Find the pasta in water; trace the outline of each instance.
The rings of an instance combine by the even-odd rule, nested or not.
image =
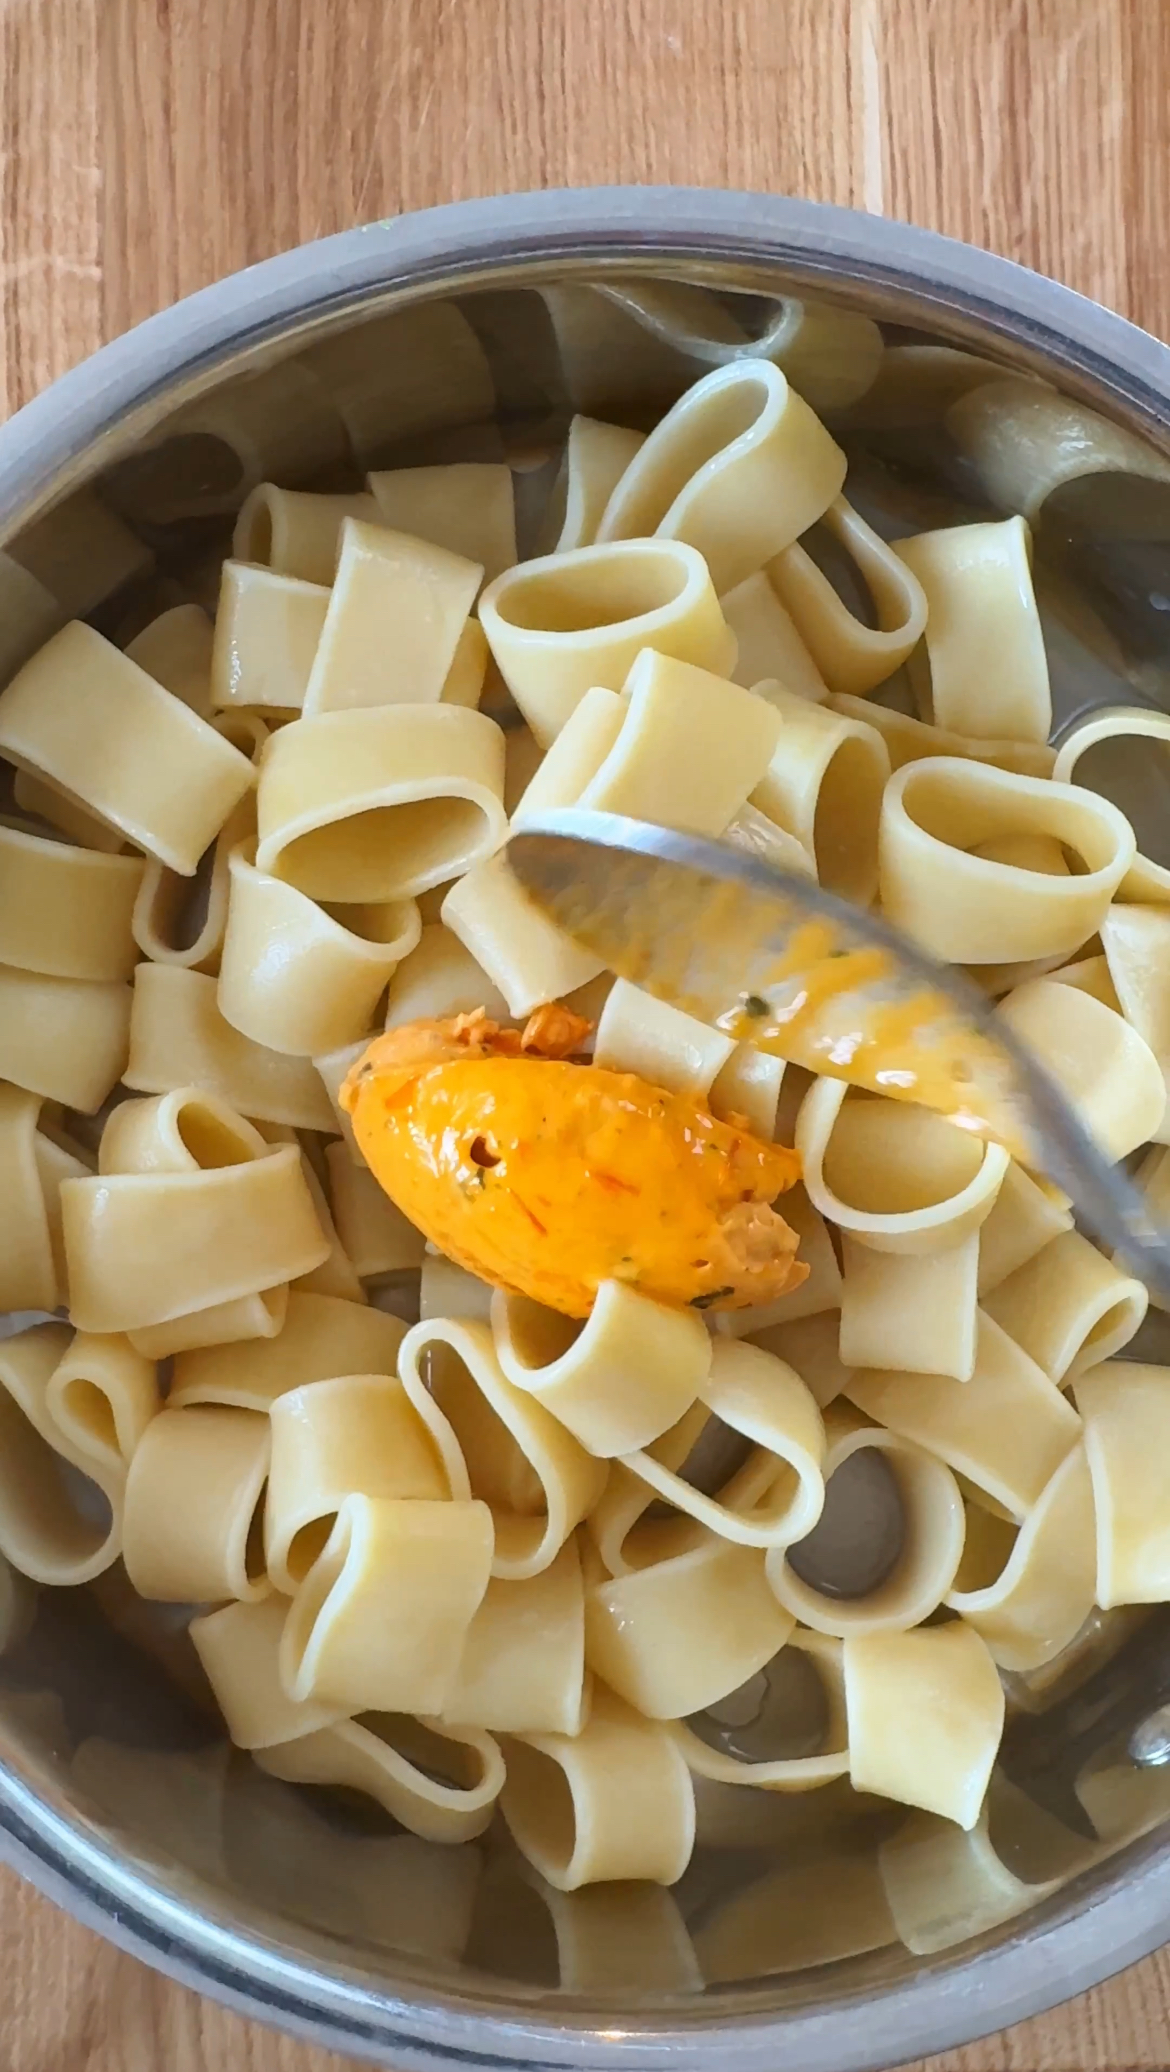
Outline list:
[[[1169,1197],[1170,878],[1078,764],[1112,735],[1165,736],[1164,716],[1126,709],[1081,721],[1057,754],[1028,523],[1052,483],[1005,436],[1071,409],[960,354],[882,345],[874,325],[796,306],[764,356],[712,296],[548,289],[553,328],[634,353],[646,398],[682,366],[709,368],[650,433],[575,415],[542,524],[527,474],[520,528],[549,551],[519,562],[513,469],[496,458],[388,468],[329,496],[264,481],[254,449],[215,618],[176,594],[123,651],[86,622],[42,613],[0,700],[12,808],[0,828],[0,1309],[33,1316],[0,1350],[0,1627],[14,1588],[92,1583],[120,1559],[136,1597],[181,1611],[231,1739],[275,1782],[360,1793],[408,1831],[394,1849],[469,1841],[500,1820],[556,1933],[564,1976],[587,1978],[610,1944],[589,1885],[619,1881],[621,1917],[687,1991],[701,1983],[672,1885],[701,1834],[717,1848],[824,1830],[884,1799],[912,1809],[864,1890],[799,1857],[762,1883],[777,1914],[759,1951],[773,1969],[904,1939],[932,1951],[945,1921],[1007,1919],[1031,1892],[991,1846],[1005,1686],[1052,1675],[1103,1612],[1170,1600],[1165,1472],[1170,1370],[1120,1359],[1147,1315],[1147,1289],[1075,1228],[1071,1203],[1006,1147],[906,1098],[891,1076],[846,1081],[704,1022],[612,975],[529,901],[507,866],[507,836],[556,808],[602,811],[723,842],[881,912],[925,949],[972,972],[1114,1160],[1151,1144],[1137,1178],[1155,1214]],[[804,391],[860,422],[952,422],[1006,517],[884,541],[847,499],[846,458]],[[346,423],[374,454],[403,411],[350,368]],[[701,1931],[706,1977],[738,1976],[739,1901]]]

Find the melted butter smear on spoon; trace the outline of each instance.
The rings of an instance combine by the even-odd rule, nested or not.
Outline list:
[[[1016,1159],[1065,1189],[1102,1242],[1119,1249],[1152,1290],[1170,1298],[1170,1238],[1151,1222],[1146,1202],[1119,1167],[1111,1167],[1064,1096],[965,975],[929,960],[879,918],[825,893],[815,882],[722,844],[610,815],[562,809],[525,824],[508,842],[507,861],[529,898],[613,972],[712,1026],[816,1073],[944,1114],[960,1127],[1003,1144]]]

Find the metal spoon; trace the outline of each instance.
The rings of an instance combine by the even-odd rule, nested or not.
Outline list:
[[[614,972],[700,1019],[830,1076],[941,1107],[910,1075],[886,1073],[872,1033],[875,1013],[912,1008],[914,1046],[926,1056],[963,1057],[966,1103],[951,1119],[999,1140],[1067,1192],[1087,1226],[1165,1303],[1170,1304],[1170,1235],[1151,1220],[1146,1200],[1119,1166],[1110,1166],[1064,1095],[964,974],[924,957],[906,938],[873,915],[829,895],[813,882],[729,846],[616,816],[565,809],[534,818],[511,836],[506,852],[509,867],[532,901]],[[879,950],[855,985],[810,1020],[802,1011],[800,943],[816,942],[816,969],[861,950]]]

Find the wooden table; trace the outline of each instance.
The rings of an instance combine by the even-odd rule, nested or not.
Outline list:
[[[704,183],[809,195],[934,226],[1050,272],[1170,338],[1165,198],[1170,172],[1170,0],[0,0],[0,290],[4,298],[0,413],[12,410],[107,338],[218,276],[306,239],[397,211],[498,190],[604,182]],[[0,1872],[0,2064],[12,2072],[342,2072],[342,2061],[250,2027],[116,1954]],[[1170,1958],[1164,1953],[1058,2012],[931,2062],[932,2072],[1134,2072],[1170,2066]]]

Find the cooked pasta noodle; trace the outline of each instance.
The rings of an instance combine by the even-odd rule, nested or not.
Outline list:
[[[385,1026],[389,1028],[421,1019],[441,1019],[482,1008],[491,1019],[505,1021],[508,1017],[507,1002],[458,935],[438,921],[423,926],[417,946],[405,956],[388,984]]]
[[[597,535],[601,543],[654,536],[688,543],[703,553],[718,592],[727,591],[762,568],[822,516],[845,481],[845,456],[777,366],[761,360],[741,360],[712,373],[693,385],[650,435],[619,480],[604,511]]]
[[[984,1296],[984,1308],[1058,1386],[1064,1386],[1104,1360],[1110,1359],[1135,1336],[1146,1314],[1149,1299],[1144,1285],[1112,1264],[1079,1232],[1071,1229],[1053,1238],[1043,1249]]]
[[[778,689],[772,694],[784,720],[772,760],[752,793],[752,803],[798,840],[814,861],[819,882],[830,892],[868,906],[878,886],[878,832],[883,790],[889,776],[889,759],[881,736],[865,722],[856,721]]]
[[[814,659],[765,571],[761,571],[727,591],[719,601],[725,617],[737,641],[739,652],[732,679],[747,688],[758,688],[766,682],[777,681],[789,693],[823,704],[829,689]]]
[[[471,867],[446,896],[441,909],[443,928],[461,942],[468,961],[484,969],[492,992],[503,998],[507,1014],[522,1018],[537,1006],[576,990],[598,976],[602,968],[600,960],[578,945],[536,906],[509,870],[503,857],[494,856]]]
[[[1007,995],[998,1010],[1014,1034],[1025,1043],[1071,1101],[1109,1159],[1120,1159],[1160,1132],[1166,1114],[1167,1088],[1158,1060],[1138,1032],[1118,1014],[1090,994],[1043,976],[1019,986]]]
[[[298,1148],[284,1145],[243,1162],[188,1170],[122,1173],[65,1181],[60,1192],[72,1316],[78,1328],[97,1331],[138,1330],[275,1287],[321,1264],[329,1250],[303,1176]]]
[[[491,1285],[459,1266],[429,1245],[425,1245],[419,1280],[419,1320],[466,1318],[490,1323],[494,1291]]]
[[[806,1093],[796,1119],[795,1141],[802,1157],[808,1197],[823,1216],[858,1241],[884,1253],[920,1254],[959,1244],[978,1230],[992,1210],[1009,1161],[1001,1146],[982,1143],[955,1129],[949,1122],[909,1103],[851,1093],[845,1082],[819,1078]]]
[[[80,845],[103,853],[116,854],[124,851],[125,842],[120,830],[92,814],[72,793],[27,770],[16,768],[13,779],[13,798],[17,807],[25,813],[36,816]]]
[[[241,507],[233,536],[233,553],[237,562],[268,567],[278,574],[321,586],[330,586],[334,578],[343,523],[349,517],[376,524],[379,516],[377,501],[369,492],[350,495],[323,495],[291,491],[263,482],[254,489]]]
[[[651,1485],[618,1460],[611,1467],[604,1489],[587,1520],[588,1537],[604,1571],[612,1575],[624,1574],[699,1544],[707,1528],[678,1508],[664,1515]],[[655,1459],[671,1472],[683,1469],[711,1420],[704,1404],[698,1406],[652,1446]],[[762,1453],[730,1478],[730,1492],[736,1501],[746,1505],[756,1501],[769,1485],[774,1472],[772,1464]]]
[[[293,723],[274,736],[266,751],[259,781],[257,866],[319,901],[353,903],[402,900],[465,871],[496,848],[506,829],[502,805],[503,737],[493,721],[471,709],[439,704],[428,706],[393,705],[325,713]]]
[[[878,623],[874,628],[865,625],[852,613],[806,549],[794,542],[769,565],[769,578],[830,692],[865,695],[889,678],[912,654],[927,627],[927,597],[912,564],[899,547],[890,548],[841,495],[823,513],[822,521],[832,540],[849,554],[870,592]]]
[[[408,1332],[399,1355],[399,1371],[406,1383],[429,1391],[451,1424],[462,1471],[449,1467],[452,1492],[458,1494],[458,1486],[488,1504],[495,1531],[491,1575],[516,1580],[538,1574],[549,1566],[578,1523],[591,1511],[604,1486],[606,1472],[532,1394],[513,1386],[498,1363],[489,1326],[480,1322],[427,1320]]]
[[[485,580],[490,581],[517,562],[515,504],[511,469],[503,463],[464,463],[374,471],[367,477],[384,526],[431,544],[482,568]]]
[[[1139,1165],[1134,1176],[1136,1185],[1145,1199],[1150,1213],[1160,1222],[1165,1220],[1170,1212],[1170,1154],[1166,1145],[1154,1144]],[[1156,1294],[1151,1294],[1150,1301],[1159,1309],[1165,1309],[1166,1305]]]
[[[1046,1247],[1053,1239],[1072,1229],[1072,1213],[1043,1188],[1017,1163],[1010,1161],[990,1212],[980,1227],[980,1246],[978,1270],[978,1291],[981,1297],[993,1291]]]
[[[422,927],[413,901],[341,905],[328,912],[291,886],[258,869],[242,844],[229,858],[230,892],[219,974],[218,1003],[223,1018],[253,1042],[286,1054],[311,1057],[352,1043],[369,1031],[376,1005],[397,965],[417,945]]]
[[[827,1309],[815,1314],[771,1325],[752,1333],[752,1342],[773,1353],[797,1372],[822,1411],[847,1389],[854,1371],[843,1363],[840,1353],[840,1312]]]
[[[72,621],[29,661],[0,696],[0,750],[20,767],[63,788],[146,853],[184,875],[193,875],[204,850],[254,778],[249,762],[200,717],[84,623]]]
[[[922,587],[925,632],[924,716],[960,734],[1046,742],[1053,719],[1047,660],[1031,579],[1031,536],[1026,522],[1017,516],[1000,523],[953,527],[899,541],[894,551]]]
[[[232,1602],[192,1621],[189,1631],[235,1746],[249,1750],[266,1749],[307,1736],[346,1717],[345,1708],[317,1699],[298,1701],[287,1695],[279,1673],[279,1648],[289,1609],[287,1598],[271,1595]]]
[[[422,540],[350,517],[342,522],[337,570],[303,703],[306,716],[390,704],[418,705],[438,701],[455,657],[457,645],[483,575],[482,566]]]
[[[585,1595],[585,1661],[607,1686],[649,1719],[677,1719],[710,1706],[757,1674],[788,1641],[794,1623],[767,1587],[764,1552],[706,1534],[697,1547],[623,1576],[593,1583]]]
[[[1001,374],[1001,379],[981,382],[955,400],[947,414],[947,428],[973,462],[994,506],[1036,521],[1049,494],[1063,483],[1088,475],[1110,473],[1167,480],[1170,472],[1148,443],[1044,383]]]
[[[1164,1466],[1170,1408],[1166,1368],[1111,1360],[1078,1379],[1074,1386],[1075,1403],[1084,1423],[1085,1448],[1091,1477],[1096,1523],[1096,1602],[1103,1610],[1118,1605],[1162,1601],[1168,1589],[1168,1544],[1165,1530]]]
[[[791,1631],[778,1667],[796,1668],[796,1690],[811,1672],[823,1710],[819,1752],[752,1759],[710,1745],[695,1729],[695,1724],[682,1718],[667,1725],[694,1778],[735,1785],[754,1784],[772,1791],[795,1794],[818,1789],[848,1775],[849,1760],[840,1641],[797,1627]]]
[[[536,764],[510,813],[514,828],[544,812],[577,803],[617,743],[628,713],[628,704],[616,691],[597,685],[585,692],[546,753],[537,748]]]
[[[419,1268],[423,1264],[424,1237],[382,1192],[365,1166],[356,1164],[347,1147],[339,1143],[328,1146],[326,1156],[332,1212],[340,1242],[360,1281]]]
[[[598,1688],[588,1720],[579,1735],[545,1734],[517,1737],[506,1745],[507,1776],[501,1800],[504,1817],[519,1847],[551,1885],[566,1892],[602,1880],[643,1879],[667,1885],[677,1882],[690,1858],[694,1841],[694,1793],[684,1760],[661,1725],[647,1721],[616,1697]]]
[[[505,1766],[498,1746],[489,1735],[473,1728],[453,1728],[439,1721],[370,1714],[361,1719],[351,1719],[257,1752],[256,1760],[267,1773],[295,1783],[340,1787],[367,1795],[411,1833],[431,1842],[459,1843],[472,1839],[488,1826],[504,1782]]]
[[[848,1366],[941,1374],[962,1382],[970,1379],[975,1361],[979,1234],[975,1230],[958,1242],[927,1253],[892,1253],[878,1250],[842,1229],[843,1269],[839,1340],[841,1360]],[[1007,1321],[990,1300],[988,1311],[1007,1327]]]
[[[453,1684],[471,1620],[485,1593],[492,1565],[492,1516],[485,1503],[467,1500],[375,1499],[356,1492],[344,1498],[328,1539],[294,1596],[280,1642],[280,1671],[285,1688],[294,1698],[344,1704],[347,1710],[440,1714]]]
[[[1170,715],[1140,707],[1111,706],[1090,716],[1066,733],[1058,752],[1054,775],[1060,783],[1085,785],[1088,777],[1075,775],[1082,756],[1100,744],[1130,739],[1163,743],[1170,742]],[[1118,887],[1118,895],[1125,900],[1166,905],[1170,900],[1170,869],[1135,852]]]
[[[182,1352],[176,1358],[169,1403],[173,1408],[212,1403],[267,1413],[283,1393],[348,1374],[394,1375],[405,1327],[399,1320],[373,1308],[341,1299],[291,1290],[285,1320],[279,1332],[271,1340],[214,1346]]]
[[[722,1120],[730,1122],[737,1117],[757,1137],[767,1142],[774,1141],[786,1061],[758,1050],[752,1043],[738,1042],[710,1084],[709,1101],[712,1113]]]
[[[268,1420],[251,1412],[223,1407],[175,1408],[167,1407],[148,1426],[131,1461],[126,1486],[122,1552],[130,1582],[142,1597],[171,1603],[216,1603],[228,1599],[250,1601],[266,1596],[270,1590],[259,1539],[259,1523],[270,1450]]]
[[[295,1285],[303,1291],[325,1295],[360,1304],[366,1299],[356,1268],[339,1236],[327,1192],[308,1148],[301,1146],[302,1171],[323,1236],[329,1247],[328,1255],[319,1265],[295,1277]]]
[[[255,792],[248,792],[224,823],[208,856],[193,881],[150,858],[146,861],[133,911],[132,930],[134,941],[144,957],[152,961],[215,974],[218,968],[228,913],[231,853],[239,843],[255,840]]]
[[[0,1306],[5,1312],[27,1310],[53,1312],[64,1295],[52,1241],[46,1183],[38,1153],[38,1119],[42,1105],[41,1097],[16,1087],[0,1083]]]
[[[901,1517],[901,1540],[888,1573],[868,1589],[842,1598],[805,1580],[792,1563],[793,1547],[769,1550],[766,1560],[768,1580],[779,1602],[802,1626],[843,1639],[858,1633],[905,1630],[918,1625],[939,1607],[954,1580],[964,1545],[964,1510],[958,1486],[949,1469],[929,1452],[893,1432],[866,1425],[852,1429],[852,1421],[834,1412],[827,1421],[829,1443],[824,1462],[827,1508],[834,1506],[833,1476],[844,1473],[840,1488],[845,1504],[851,1501],[847,1491],[866,1488],[847,1464],[868,1453],[887,1469],[894,1484]],[[857,1493],[852,1500],[863,1505],[865,1497]]]
[[[697,1399],[711,1367],[712,1346],[700,1314],[669,1308],[616,1280],[602,1284],[589,1319],[582,1326],[523,1296],[496,1291],[491,1311],[495,1347],[502,1371],[510,1382],[536,1396],[591,1454],[604,1458],[631,1453],[647,1445],[675,1424]]]
[[[63,978],[99,982],[130,978],[137,958],[130,920],[143,871],[141,859],[97,853],[0,825],[0,964]]]
[[[87,1583],[110,1567],[122,1552],[122,1509],[126,1469],[95,1460],[91,1450],[77,1450],[54,1414],[47,1397],[55,1373],[70,1347],[70,1330],[61,1324],[44,1324],[0,1344],[0,1553],[33,1582],[60,1586]]]
[[[1107,967],[1102,979],[1107,990],[1104,1003],[1120,1011],[1157,1058],[1164,1080],[1170,1088],[1170,912],[1165,907],[1114,904],[1100,926]],[[1169,1126],[1165,1117],[1154,1135],[1156,1141],[1165,1141]]]
[[[558,476],[550,500],[548,534],[548,551],[560,553],[595,543],[599,526],[612,492],[644,442],[645,434],[578,414],[571,421]]]
[[[882,913],[930,954],[953,962],[976,964],[1074,954],[1100,925],[1134,857],[1134,833],[1117,809],[1072,785],[1024,777],[972,761],[941,759],[904,764],[888,784],[881,806],[880,877]],[[1080,857],[1082,868],[1077,875],[1058,876],[976,854],[977,846],[1022,832],[1049,834]]]
[[[90,1460],[109,1477],[123,1474],[131,1462],[148,1427],[162,1406],[155,1363],[136,1352],[128,1340],[118,1335],[93,1335],[78,1331],[54,1370],[45,1393],[46,1409],[77,1459]]]
[[[0,1079],[86,1114],[96,1114],[126,1070],[131,1021],[132,989],[120,981],[90,981],[43,975],[0,964]]]
[[[909,762],[939,757],[954,757],[978,761],[1027,777],[1052,777],[1057,753],[1045,743],[975,738],[958,734],[871,699],[835,693],[828,699],[832,708],[846,716],[867,723],[883,735],[894,772]]]
[[[969,1508],[967,1539],[955,1584],[946,1603],[984,1638],[997,1664],[1005,1670],[1029,1671],[1054,1658],[1076,1637],[1093,1607],[1096,1582],[1096,1543],[1093,1492],[1084,1446],[1078,1445],[1058,1468],[1016,1531],[977,1506]]]
[[[270,1410],[272,1453],[265,1507],[265,1554],[268,1573],[275,1587],[291,1597],[326,1543],[344,1499],[355,1492],[373,1498],[444,1499],[451,1490],[430,1430],[396,1377],[351,1374],[283,1391]]]
[[[767,774],[782,731],[780,717],[768,702],[684,661],[647,651],[637,657],[623,685],[628,705],[615,744],[576,800],[583,809],[616,813],[700,835],[720,835]]]
[[[735,664],[735,638],[721,612],[703,556],[678,540],[634,540],[586,547],[524,563],[489,585],[480,599],[479,615],[494,657],[510,691],[537,740],[548,748],[590,687],[620,689],[638,655],[646,648],[718,673]]]
[[[621,979],[617,980],[609,995],[595,1034],[594,1063],[606,1069],[632,1073],[654,1085],[676,1092],[706,1096],[736,1047],[733,1039]]]
[[[934,1453],[1019,1520],[1028,1512],[1081,1434],[1078,1414],[1024,1351],[985,1313],[979,1312],[975,1370],[969,1381],[873,1371],[856,1374],[845,1393],[862,1413]]]
[[[843,1647],[851,1777],[855,1789],[875,1792],[942,1815],[969,1830],[978,1818],[1004,1723],[1004,1696],[992,1656],[975,1629],[956,1623],[906,1632],[872,1632],[848,1636]]]
[[[717,1498],[707,1497],[666,1464],[655,1446],[626,1455],[622,1463],[657,1494],[707,1528],[748,1548],[785,1545],[806,1535],[820,1515],[824,1493],[821,1465],[824,1452],[824,1427],[818,1408],[799,1377],[774,1356],[744,1342],[724,1339],[714,1344],[710,1370],[699,1392],[699,1401],[725,1425],[751,1442],[754,1452]],[[758,1484],[768,1470],[764,1489]]]
[[[557,1733],[576,1736],[586,1721],[591,1693],[585,1674],[585,1605],[579,1550],[570,1539],[544,1571],[523,1582],[492,1578],[468,1629],[456,1675],[444,1704],[445,1723],[503,1733]]]
[[[173,695],[201,716],[208,717],[212,706],[213,626],[205,611],[198,604],[185,603],[164,611],[127,644],[126,654]]]
[[[129,1060],[122,1075],[127,1086],[138,1092],[159,1094],[192,1084],[220,1096],[241,1113],[255,1120],[336,1133],[339,1126],[322,1082],[309,1060],[283,1055],[251,1041],[232,1028],[219,1011],[215,978],[193,971],[150,963],[137,967],[129,1018]]]
[[[211,704],[219,710],[240,709],[289,717],[301,711],[329,604],[330,588],[247,562],[227,560],[224,564],[211,664]]]

